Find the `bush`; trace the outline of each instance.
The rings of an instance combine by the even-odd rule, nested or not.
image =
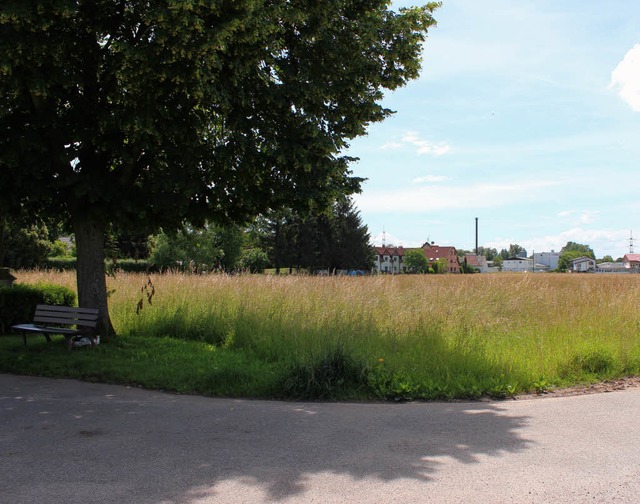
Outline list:
[[[71,290],[65,287],[56,285],[45,284],[29,285],[20,284],[10,287],[0,287],[0,333],[4,334],[9,332],[12,325],[30,322],[33,318],[37,304],[43,304],[70,306],[74,306],[76,302],[76,294]]]
[[[106,261],[107,271],[134,273],[146,273],[152,271],[158,271],[158,269],[152,266],[149,261],[145,260],[124,259],[120,259],[115,262],[108,260]]]
[[[362,391],[369,392],[368,374],[369,370],[365,364],[356,360],[342,347],[338,346],[308,363],[299,363],[291,366],[286,375],[280,388],[283,392],[284,397],[300,400],[316,400],[339,399],[343,397],[351,397]]]
[[[60,240],[56,240],[52,245],[50,252],[50,257],[71,257],[71,249],[69,245],[65,243]]]
[[[616,369],[620,365],[612,354],[612,353],[605,349],[595,349],[576,355],[573,360],[574,367],[586,373],[598,375],[608,373]]]
[[[263,273],[265,269],[269,266],[269,259],[267,254],[263,251],[257,248],[252,248],[242,251],[239,262],[239,268],[253,273]]]

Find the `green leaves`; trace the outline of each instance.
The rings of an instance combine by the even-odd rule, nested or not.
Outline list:
[[[142,214],[149,224],[174,226],[184,220],[242,221],[268,209],[286,206],[306,207],[311,200],[325,204],[339,194],[357,192],[360,182],[347,168],[352,160],[342,155],[350,140],[365,133],[368,125],[390,115],[380,104],[384,89],[394,89],[419,75],[421,47],[438,3],[392,12],[383,0],[353,0],[272,2],[267,0],[167,0],[155,2],[136,0],[24,0],[3,2],[0,8],[0,132],[0,165],[4,189],[17,195],[5,205],[28,204],[32,189],[28,181],[40,180],[39,199],[53,212],[102,218],[136,227]]]

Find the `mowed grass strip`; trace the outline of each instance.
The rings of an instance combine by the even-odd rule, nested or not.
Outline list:
[[[94,352],[82,349],[68,356],[59,345],[46,345],[33,336],[25,352],[19,338],[3,337],[0,341],[0,370],[124,383],[183,392],[224,396],[317,399],[437,399],[497,397],[640,374],[640,315],[636,301],[640,292],[640,275],[511,274],[344,277],[187,275],[175,273],[151,276],[155,291],[150,305],[146,299],[146,275],[122,273],[108,279],[112,320],[120,336]],[[73,273],[17,272],[21,283],[49,282],[74,287]],[[136,314],[139,299],[144,299],[144,308]]]

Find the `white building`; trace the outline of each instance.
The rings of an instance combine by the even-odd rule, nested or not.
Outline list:
[[[618,262],[604,262],[596,265],[596,272],[601,273],[628,273],[631,271],[625,267],[624,263]]]
[[[516,256],[503,260],[502,265],[502,272],[544,272],[549,271],[549,267],[544,264],[534,263],[533,258],[518,257]]]
[[[533,253],[534,261],[538,264],[544,265],[550,270],[556,270],[558,267],[560,253],[553,250],[550,252]]]
[[[503,260],[502,265],[502,272],[524,272],[533,270],[533,259],[531,259],[520,257],[512,257]]]
[[[389,245],[390,246],[374,247],[375,256],[374,257],[374,266],[377,272],[388,273],[394,274],[404,272],[406,269],[403,263],[404,249],[403,247],[396,247]]]
[[[582,272],[595,271],[596,267],[596,260],[589,257],[583,257],[576,258],[576,259],[572,261],[572,272]]]

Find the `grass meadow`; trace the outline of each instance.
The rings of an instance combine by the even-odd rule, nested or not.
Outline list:
[[[93,351],[81,348],[68,355],[62,344],[46,345],[42,336],[31,336],[26,350],[19,337],[2,337],[0,343],[0,370],[130,384],[181,392],[220,396],[336,400],[392,399],[396,400],[501,397],[640,374],[640,275],[514,274],[467,275],[411,275],[356,277],[327,277],[252,275],[245,276],[165,274],[150,277],[155,291],[150,305],[147,301],[147,275],[122,273],[108,279],[111,318],[119,336]],[[75,273],[17,271],[19,283],[52,283],[75,287]],[[143,309],[136,313],[139,300],[143,299]]]

